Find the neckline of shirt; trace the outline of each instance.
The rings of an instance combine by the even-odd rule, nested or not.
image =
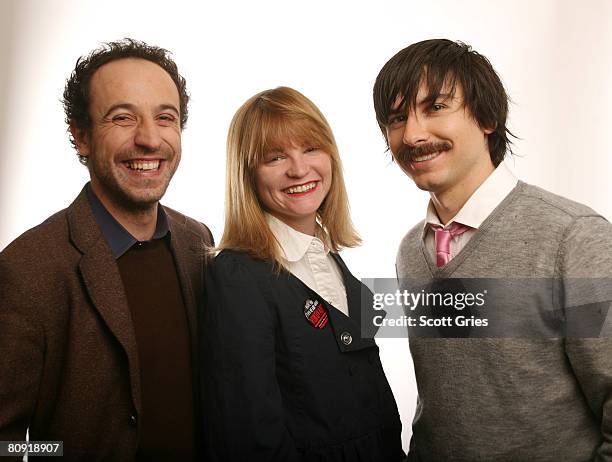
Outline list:
[[[456,215],[444,225],[440,221],[432,201],[430,200],[427,208],[424,232],[429,228],[428,224],[439,225],[446,229],[454,222],[461,223],[477,230],[484,221],[503,200],[515,187],[518,183],[518,179],[507,165],[505,161],[503,161],[476,190],[466,202]]]
[[[278,241],[284,254],[284,258],[289,262],[295,262],[301,260],[308,251],[316,251],[323,252],[327,255],[329,250],[322,240],[318,237],[309,235],[296,230],[282,221],[270,214],[266,213],[266,220],[272,232]],[[317,225],[317,232],[324,232]]]

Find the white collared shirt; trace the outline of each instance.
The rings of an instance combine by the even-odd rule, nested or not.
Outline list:
[[[349,316],[347,297],[342,274],[336,262],[321,239],[299,232],[270,214],[266,214],[266,218],[272,232],[280,244],[284,255],[285,264],[290,272],[337,309]]]
[[[518,180],[504,160],[479,187],[471,196],[460,210],[445,226],[441,223],[431,199],[428,205],[426,217],[426,223],[423,231],[425,244],[433,260],[436,261],[436,256],[434,232],[428,224],[438,225],[447,228],[455,221],[473,228],[451,239],[450,254],[452,260],[465,246],[484,221],[512,190],[517,184]]]

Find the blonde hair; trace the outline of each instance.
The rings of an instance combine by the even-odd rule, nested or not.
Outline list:
[[[246,101],[235,114],[230,125],[227,141],[226,195],[225,200],[225,227],[218,249],[232,249],[245,252],[256,258],[274,262],[277,267],[284,268],[282,251],[265,218],[263,205],[257,196],[255,181],[255,171],[263,160],[265,154],[291,143],[316,146],[330,156],[332,169],[332,180],[330,189],[317,213],[317,220],[325,232],[325,242],[333,252],[337,252],[344,247],[356,247],[361,241],[351,222],[347,197],[338,150],[330,126],[318,108],[307,98],[296,90],[286,87],[280,87],[258,93]]]

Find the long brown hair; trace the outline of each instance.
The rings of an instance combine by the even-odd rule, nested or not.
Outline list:
[[[272,261],[279,267],[284,267],[281,249],[267,223],[262,204],[257,196],[254,177],[255,171],[263,160],[265,154],[291,142],[316,146],[330,156],[332,168],[332,181],[330,189],[317,214],[317,220],[325,232],[326,243],[332,251],[337,252],[343,247],[353,247],[359,245],[361,241],[351,222],[347,197],[338,150],[331,128],[318,108],[307,98],[296,90],[286,87],[279,87],[258,93],[249,99],[238,109],[230,125],[227,141],[226,194],[225,201],[225,228],[218,249],[233,249],[246,252],[258,259]]]

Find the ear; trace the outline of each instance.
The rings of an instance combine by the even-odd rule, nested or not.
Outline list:
[[[72,122],[69,127],[70,132],[75,142],[78,153],[82,156],[87,157],[90,153],[90,142],[89,137],[86,130],[77,128]]]
[[[485,135],[489,135],[494,132],[497,128],[497,122],[495,122],[493,127],[486,127],[482,128],[483,132]]]

